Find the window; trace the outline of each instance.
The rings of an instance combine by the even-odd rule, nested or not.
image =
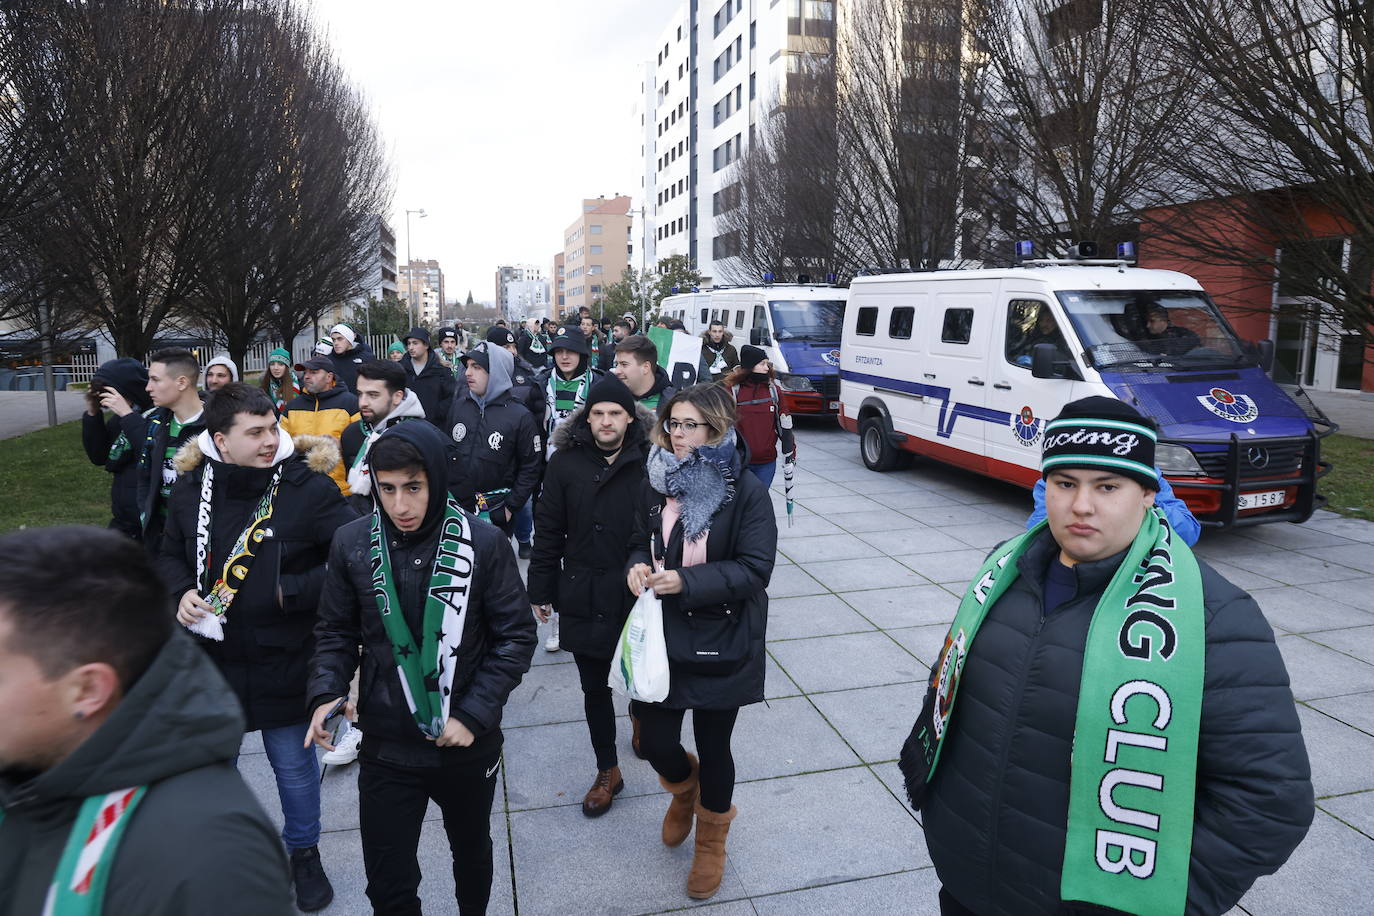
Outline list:
[[[872,306],[859,308],[856,326],[856,334],[862,336],[875,336],[876,332],[878,309]]]
[[[760,304],[754,307],[753,328],[767,329],[768,325],[766,308]]]
[[[589,227],[589,233],[597,235],[602,234],[603,229],[602,225],[595,224],[590,226]]]
[[[750,100],[754,100],[756,97],[756,74],[751,74],[750,77],[750,95],[749,93]]]
[[[889,336],[894,339],[911,339],[913,330],[915,309],[909,306],[894,308],[889,319]]]
[[[700,322],[704,325],[708,323],[708,309],[702,308],[700,314]]]
[[[744,325],[744,317],[745,313],[743,309],[735,311],[735,329],[743,329]]]
[[[602,246],[598,245],[590,245],[591,254],[596,255],[602,254]]]
[[[945,310],[941,335],[942,342],[956,344],[968,344],[970,340],[974,314],[973,308],[952,308]]]

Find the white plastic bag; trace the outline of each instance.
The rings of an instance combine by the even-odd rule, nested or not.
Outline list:
[[[651,589],[645,589],[638,598],[627,619],[613,654],[608,686],[634,700],[656,703],[665,700],[669,691],[669,670],[667,653],[663,630],[661,602]]]

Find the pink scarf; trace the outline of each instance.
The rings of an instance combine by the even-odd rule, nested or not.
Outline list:
[[[707,544],[709,537],[709,529],[694,541],[684,538],[681,567],[687,567],[705,564],[707,560]],[[662,536],[665,547],[671,537],[671,533],[681,514],[681,505],[676,497],[667,497],[662,513]]]

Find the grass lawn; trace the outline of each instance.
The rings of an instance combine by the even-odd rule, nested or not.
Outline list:
[[[1318,490],[1328,498],[1327,509],[1345,516],[1374,520],[1374,440],[1336,434],[1322,440],[1322,458],[1333,465],[1333,471],[1320,481]]]
[[[89,462],[81,444],[80,420],[0,441],[0,532],[23,527],[36,527],[76,523],[104,526],[109,522],[111,476]]]

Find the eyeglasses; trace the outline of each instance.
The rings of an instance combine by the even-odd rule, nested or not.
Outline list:
[[[687,434],[695,433],[700,428],[705,427],[714,431],[714,427],[707,423],[702,423],[692,420],[681,421],[672,419],[663,422],[663,428],[665,432],[672,434],[680,429]]]

